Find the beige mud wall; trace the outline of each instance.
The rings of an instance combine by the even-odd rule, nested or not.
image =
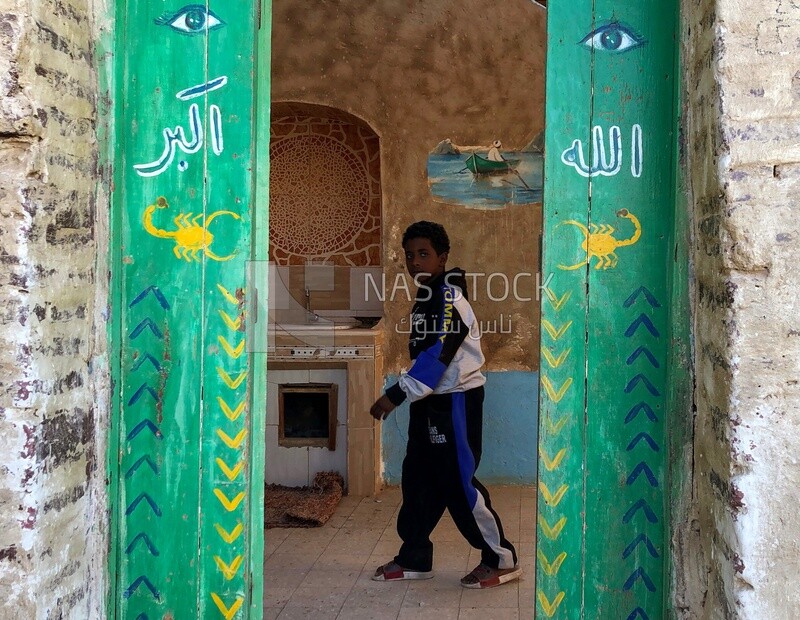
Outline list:
[[[695,280],[693,290],[696,379],[696,408],[692,507],[678,564],[683,570],[676,595],[684,617],[796,620],[800,615],[800,302],[800,65],[800,3],[795,0],[705,0],[683,3],[684,25],[683,59],[685,79],[685,166],[694,226],[692,256]]]
[[[93,330],[96,299],[105,303],[105,293],[94,289],[107,279],[96,275],[96,253],[106,254],[96,242],[108,213],[97,214],[95,199],[97,180],[97,145],[95,140],[97,76],[91,67],[93,59],[92,10],[105,11],[84,0],[0,0],[0,307],[0,617],[6,619],[101,618],[107,548],[103,538],[106,501],[103,492],[105,444],[97,441],[108,407],[103,330]]]
[[[365,120],[380,137],[382,156],[383,230],[383,263],[389,284],[406,268],[400,240],[406,226],[419,219],[438,221],[447,228],[453,248],[447,267],[459,266],[470,272],[518,274],[538,272],[541,207],[513,205],[501,210],[478,210],[434,201],[428,189],[426,169],[429,151],[447,137],[456,144],[487,145],[499,137],[507,149],[521,148],[543,129],[545,36],[546,10],[529,0],[504,0],[488,5],[480,0],[414,0],[410,2],[348,0],[311,2],[273,0],[272,101],[298,101],[340,108]],[[532,302],[491,302],[486,292],[486,277],[477,279],[475,310],[480,319],[490,321],[511,314],[513,336],[487,335],[483,340],[489,370],[529,370],[538,368],[538,304],[534,277],[520,279],[520,297],[534,297]],[[407,336],[392,329],[411,308],[403,293],[398,302],[385,304],[387,373],[396,372],[407,363]],[[492,296],[502,294],[501,280],[493,279]]]

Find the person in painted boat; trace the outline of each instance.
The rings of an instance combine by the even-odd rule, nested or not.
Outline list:
[[[494,140],[488,152],[487,157],[488,161],[502,162],[506,160],[502,155],[499,150],[502,146],[501,140]]]
[[[480,370],[485,360],[481,348],[478,322],[468,300],[465,274],[461,269],[445,270],[450,246],[446,230],[439,224],[421,220],[409,226],[402,238],[407,270],[419,287],[412,311],[409,350],[413,366],[371,406],[370,414],[377,419],[385,419],[396,407],[407,399],[411,401],[406,455],[403,462],[401,483],[402,503],[397,522],[397,530],[403,544],[393,560],[377,568],[372,578],[378,582],[432,578],[433,545],[429,537],[447,508],[464,538],[475,548],[481,550],[481,563],[460,580],[466,588],[488,588],[516,579],[521,573],[515,549],[505,537],[500,519],[493,509],[488,491],[474,476],[481,458],[483,405],[485,377]]]

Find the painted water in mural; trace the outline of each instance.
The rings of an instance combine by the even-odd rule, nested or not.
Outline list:
[[[481,163],[496,164],[487,158],[487,152],[476,152],[475,160],[472,153],[450,154],[429,154],[427,169],[428,181],[433,198],[443,202],[459,204],[469,208],[488,209],[502,208],[511,205],[522,205],[542,202],[543,172],[543,154],[534,152],[519,152],[505,151],[501,154],[508,166],[503,170],[482,173]],[[470,168],[477,168],[478,172],[473,172]]]

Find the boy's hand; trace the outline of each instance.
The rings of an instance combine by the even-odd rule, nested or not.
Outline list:
[[[370,413],[376,420],[386,419],[390,413],[394,410],[395,406],[384,393],[370,408]]]

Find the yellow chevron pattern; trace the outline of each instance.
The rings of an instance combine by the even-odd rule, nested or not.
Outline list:
[[[232,390],[238,389],[240,385],[244,382],[247,376],[248,372],[247,370],[242,371],[234,380],[222,367],[217,367],[216,369],[220,377],[228,388]]]
[[[238,359],[241,355],[244,350],[245,344],[245,340],[243,340],[234,348],[224,337],[220,335],[217,339],[225,351],[230,357],[234,359]]]
[[[218,343],[216,372],[222,381],[214,383],[216,391],[205,395],[207,402],[213,402],[214,396],[220,409],[208,408],[211,418],[209,425],[221,442],[213,446],[216,468],[213,472],[213,494],[222,506],[209,506],[205,514],[219,514],[218,522],[212,522],[219,537],[201,541],[218,570],[216,580],[225,579],[227,590],[209,593],[224,620],[232,620],[248,615],[244,607],[245,597],[240,594],[245,591],[248,569],[244,552],[248,543],[243,510],[248,504],[248,470],[245,457],[239,452],[246,448],[248,432],[247,418],[248,404],[246,396],[249,372],[244,332],[245,322],[245,303],[244,288],[237,286],[229,288],[217,283],[217,288],[223,298],[217,311],[220,321],[217,325],[217,333],[209,336],[209,343]],[[227,454],[223,445],[236,452]],[[208,567],[205,572],[212,574],[215,570]],[[238,363],[228,362],[240,359]],[[210,619],[215,616],[209,612]]]
[[[547,617],[553,617],[557,609],[565,597],[565,593],[563,591],[558,593],[558,594],[551,603],[542,590],[538,590],[537,595],[540,604]]]
[[[247,433],[246,429],[242,429],[234,438],[229,437],[225,432],[218,428],[216,431],[217,434],[229,448],[238,450],[241,446],[245,438]]]
[[[573,376],[555,379],[541,372],[541,385],[550,402],[545,401],[543,405],[547,435],[540,440],[539,454],[542,471],[551,472],[558,470],[567,459],[568,451],[567,442],[555,440],[570,420],[570,404],[566,403],[563,408],[558,405],[568,393],[574,382]],[[568,556],[567,552],[559,549],[558,540],[567,523],[567,516],[554,515],[555,522],[551,526],[541,509],[538,518],[540,542],[537,546],[537,566],[542,584],[550,588],[558,588],[557,575]],[[548,369],[568,368],[575,362],[569,362],[573,347],[566,345],[543,344],[541,348],[543,370]],[[557,594],[551,601],[542,589],[537,589],[537,595],[542,617],[553,618],[565,598],[565,592],[556,589]],[[538,486],[542,497],[551,509],[555,509],[567,493],[570,485],[562,484],[552,492],[544,481],[540,480]],[[561,323],[542,318],[542,327],[553,343],[562,339],[574,324],[572,320]],[[572,291],[566,291],[559,297],[550,289],[545,287],[549,303],[554,311],[553,317],[562,310],[570,299]],[[555,550],[544,543],[545,539],[556,542]],[[552,561],[544,551],[555,554]],[[548,450],[555,452],[552,457]],[[567,370],[571,375],[574,370]]]
[[[537,556],[544,571],[548,576],[556,576],[562,564],[567,557],[567,553],[565,552],[560,553],[551,564],[540,548],[537,552]]]
[[[227,544],[231,544],[237,540],[243,531],[243,526],[241,522],[238,522],[236,527],[230,532],[226,530],[219,524],[215,522],[215,528],[220,536]]]
[[[566,517],[563,517],[557,521],[555,525],[551,526],[545,518],[541,515],[539,515],[538,520],[542,530],[546,537],[551,540],[556,540],[563,529],[567,521]]]
[[[562,484],[557,491],[553,494],[544,482],[540,481],[539,484],[539,488],[547,504],[552,507],[556,507],[561,500],[568,489],[569,488],[567,484]]]
[[[233,500],[229,500],[225,494],[219,489],[214,489],[214,493],[217,498],[227,511],[231,512],[236,509],[241,502],[245,498],[245,493],[241,492],[234,497]]]
[[[550,459],[544,448],[540,448],[540,455],[547,471],[552,471],[559,466],[561,462],[566,454],[567,450],[566,448],[561,449],[556,455],[553,459]]]
[[[218,466],[225,475],[230,481],[234,481],[242,471],[244,466],[244,462],[239,462],[233,469],[229,468],[227,464],[218,456],[215,461]]]
[[[555,311],[559,311],[561,308],[571,296],[571,291],[566,292],[559,300],[550,288],[544,288],[547,292],[548,299],[551,305]]]
[[[549,378],[543,375],[542,376],[542,382],[549,397],[553,401],[557,403],[560,402],[573,382],[572,377],[567,378],[558,390],[556,390]]]
[[[547,320],[543,319],[541,322],[543,327],[548,333],[553,340],[556,341],[560,339],[572,325],[572,320],[566,323],[557,329]]]
[[[571,348],[564,351],[556,358],[547,348],[542,348],[542,353],[551,368],[558,368],[568,357],[571,351]]]
[[[218,284],[217,287],[227,301],[235,305],[240,305],[240,300],[233,295],[224,287],[220,284]]]
[[[235,576],[242,564],[243,556],[239,555],[232,561],[230,565],[226,564],[219,556],[213,556],[216,563],[226,580],[230,581]]]
[[[565,425],[568,420],[568,415],[564,415],[559,421],[554,423],[549,416],[546,419],[546,425],[548,430],[551,434],[556,435],[560,432]]]
[[[211,595],[213,601],[226,620],[232,620],[243,604],[244,598],[240,596],[236,600],[230,607],[227,607],[222,600],[217,594],[212,592]]]
[[[223,412],[229,420],[236,421],[241,414],[245,410],[246,402],[244,399],[233,411],[222,398],[223,397],[218,396],[217,398],[218,402]]]
[[[242,316],[240,315],[234,319],[230,317],[227,313],[222,310],[218,310],[219,314],[227,326],[229,328],[234,331],[241,331],[242,321]]]

